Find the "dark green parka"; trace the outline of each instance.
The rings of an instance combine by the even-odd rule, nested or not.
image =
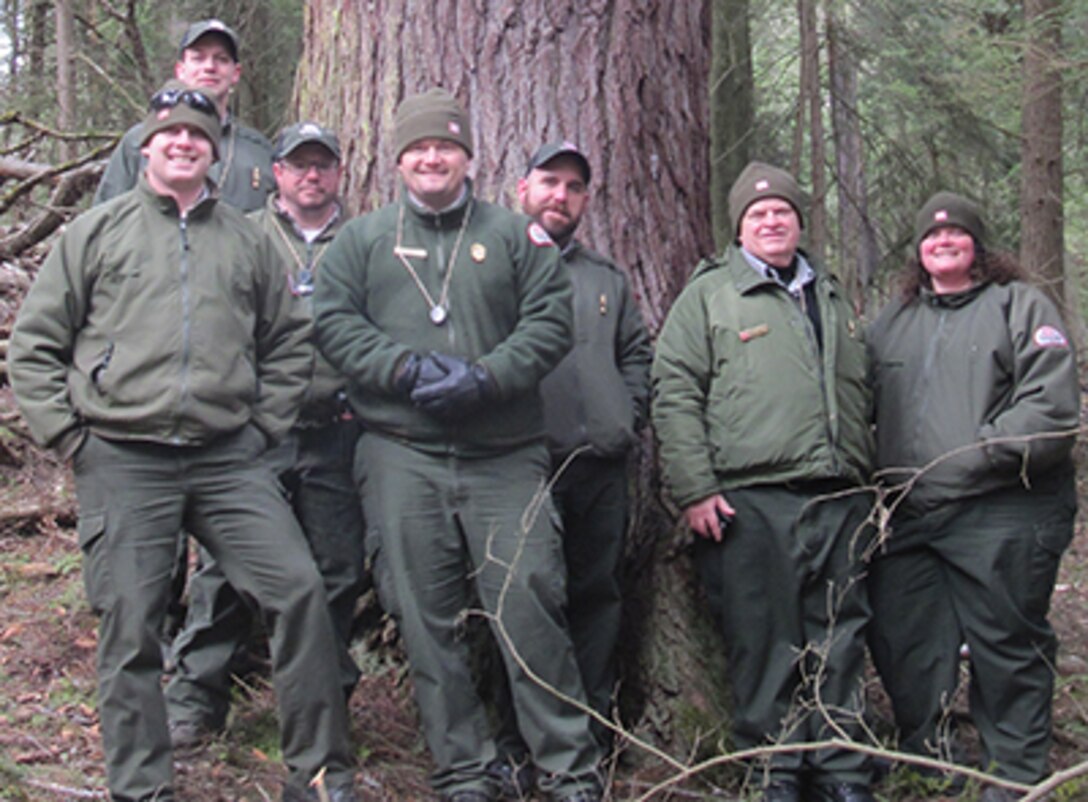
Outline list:
[[[870,426],[871,396],[867,381],[867,357],[861,327],[838,282],[813,264],[823,343],[820,351],[810,318],[784,287],[758,273],[735,245],[720,257],[702,262],[673,306],[657,342],[653,371],[653,419],[668,491],[681,508],[733,487],[829,479],[865,482],[871,469],[872,441]]]
[[[968,497],[1071,470],[1070,454],[1079,420],[1079,392],[1075,354],[1058,311],[1039,289],[1017,280],[1005,285],[983,284],[961,293],[938,295],[923,289],[918,299],[893,301],[881,312],[869,331],[875,381],[877,463],[885,482],[893,484],[911,479],[917,469],[927,466],[927,470],[916,477],[905,505],[918,511],[946,501]]]

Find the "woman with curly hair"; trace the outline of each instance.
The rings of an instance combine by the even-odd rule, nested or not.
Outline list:
[[[915,255],[905,270],[900,293],[879,315],[869,334],[873,370],[878,474],[893,514],[883,548],[873,561],[869,582],[873,613],[869,639],[874,661],[893,704],[902,750],[949,758],[953,741],[951,701],[957,686],[961,643],[970,653],[970,711],[980,736],[983,766],[1000,780],[1032,784],[1047,775],[1056,638],[1047,617],[1060,558],[1072,537],[1076,502],[1071,454],[1079,417],[1079,391],[1075,356],[1058,309],[1026,276],[1013,259],[985,248],[983,222],[976,205],[961,196],[941,191],[923,206],[916,220]],[[982,802],[1003,802],[1020,796],[1004,784],[985,787]]]

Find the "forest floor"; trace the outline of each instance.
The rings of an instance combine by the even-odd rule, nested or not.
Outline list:
[[[28,442],[6,389],[0,389],[0,801],[107,799],[95,694],[96,622],[85,601],[75,527],[75,505],[69,472]],[[358,759],[357,789],[366,802],[431,799],[426,780],[431,766],[421,736],[408,680],[394,647],[370,648],[359,642],[355,654],[365,674],[351,701],[351,718]],[[273,696],[266,678],[251,674],[239,689],[227,732],[200,749],[175,757],[177,799],[189,802],[259,802],[278,799],[282,777]],[[1064,769],[1088,759],[1088,529],[1080,523],[1075,541],[1066,555],[1053,601],[1052,620],[1061,640],[1055,707],[1054,768]],[[638,800],[667,774],[661,763],[630,745],[616,765],[608,800]],[[944,797],[909,773],[899,770],[881,782],[877,789],[882,802],[917,802]],[[651,799],[693,800],[707,798],[715,786],[696,776],[655,795]],[[1088,777],[1065,785],[1052,797],[1057,800],[1088,799]],[[874,682],[870,701],[878,730],[886,727],[886,704]],[[714,799],[756,799],[725,781]],[[973,802],[977,788],[971,785],[958,799]],[[966,717],[962,699],[957,710]]]

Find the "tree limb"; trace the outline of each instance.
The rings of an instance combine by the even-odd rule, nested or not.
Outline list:
[[[0,240],[0,258],[11,259],[47,237],[76,211],[69,208],[92,186],[96,184],[103,166],[101,163],[94,163],[64,174],[51,196],[49,203],[38,216],[29,225],[13,234]]]

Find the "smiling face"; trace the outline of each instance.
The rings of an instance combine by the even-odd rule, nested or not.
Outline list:
[[[433,210],[441,210],[452,204],[460,195],[467,174],[470,158],[462,146],[450,140],[435,138],[425,138],[413,142],[401,154],[398,164],[400,174],[411,194]]]
[[[205,177],[213,159],[213,144],[199,128],[182,123],[157,131],[140,150],[147,161],[147,180],[158,194],[182,196],[202,191]]]
[[[776,267],[789,267],[797,250],[801,232],[800,220],[794,207],[787,200],[772,197],[757,201],[748,206],[742,217],[739,229],[739,239],[742,246],[750,253],[770,265]]]
[[[558,244],[564,245],[570,240],[584,213],[589,199],[588,188],[578,162],[572,157],[560,156],[531,171],[527,177],[519,180],[517,190],[522,210],[537,221]]]
[[[919,244],[919,255],[922,266],[929,275],[935,292],[941,294],[959,292],[970,288],[973,283],[971,272],[976,253],[974,239],[966,230],[957,226],[940,226],[929,231]]]
[[[241,67],[233,58],[227,42],[221,35],[209,34],[198,39],[183,51],[181,58],[175,65],[175,77],[190,87],[200,89],[212,98],[223,113],[230,92],[240,79]]]

